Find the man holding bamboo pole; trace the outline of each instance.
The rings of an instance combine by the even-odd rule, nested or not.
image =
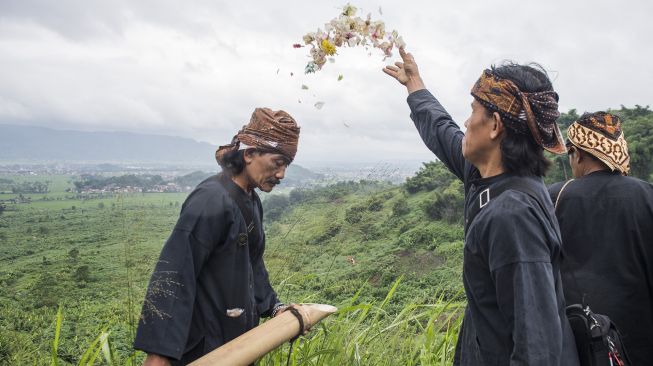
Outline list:
[[[261,317],[274,317],[286,309],[270,285],[263,259],[265,240],[262,224],[262,210],[261,203],[254,189],[270,192],[284,177],[286,168],[293,160],[297,151],[300,128],[288,113],[264,108],[256,108],[249,123],[243,127],[228,145],[222,146],[216,151],[216,159],[223,172],[200,183],[185,201],[175,228],[164,246],[148,287],[135,340],[134,347],[148,353],[144,365],[185,365],[257,326]]]

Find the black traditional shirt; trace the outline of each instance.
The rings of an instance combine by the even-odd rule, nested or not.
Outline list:
[[[462,141],[464,134],[436,99],[426,89],[409,94],[408,101],[412,119],[427,147],[465,184],[465,213],[479,198],[480,192],[506,179],[521,179],[537,194],[549,212],[544,212],[534,198],[520,191],[508,190],[488,203],[466,230],[464,248],[463,281],[468,302],[456,352],[456,365],[475,366],[489,365],[572,366],[578,365],[574,339],[565,314],[565,305],[559,272],[560,236],[553,214],[553,208],[542,180],[536,177],[518,177],[505,174],[482,179],[478,170],[462,156]]]
[[[598,171],[572,181],[563,189],[556,211],[563,239],[564,257],[562,268],[565,297],[568,304],[581,303],[583,293],[586,302],[594,312],[608,315],[618,327],[633,365],[648,365],[653,363],[653,186],[641,180],[606,171]],[[551,200],[557,199],[562,183],[556,183],[550,187]]]
[[[278,299],[270,284],[263,260],[265,241],[262,225],[262,208],[255,192],[250,196],[240,188],[236,190],[247,205],[252,206],[254,229],[259,231],[258,242],[248,244],[245,220],[236,203],[222,184],[219,176],[212,176],[198,185],[183,204],[179,218],[169,238],[164,246],[151,278],[146,295],[134,345],[136,349],[180,360],[177,364],[185,364],[205,354],[258,325],[261,316],[269,316]],[[231,179],[225,179],[226,183],[237,187]]]

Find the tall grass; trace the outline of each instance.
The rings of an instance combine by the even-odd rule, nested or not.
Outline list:
[[[359,303],[358,299],[364,289],[362,288],[333,315],[318,325],[306,336],[302,336],[295,344],[290,355],[288,343],[265,355],[257,364],[261,366],[285,366],[289,356],[291,365],[315,366],[352,365],[375,365],[382,366],[391,365],[422,366],[451,365],[459,328],[462,317],[462,303],[445,301],[443,296],[439,296],[434,304],[407,304],[397,313],[390,313],[386,309],[396,292],[400,290],[401,277],[396,280],[384,299],[375,302]],[[122,358],[112,347],[107,325],[88,347],[81,357],[78,366],[103,365],[133,365],[144,355],[131,353]],[[55,334],[52,351],[52,365],[58,365],[57,351],[63,315],[60,308],[55,323]]]

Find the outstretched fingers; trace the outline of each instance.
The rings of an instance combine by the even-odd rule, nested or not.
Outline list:
[[[391,76],[396,79],[398,78],[398,68],[397,68],[393,66],[387,66],[383,68],[383,72]]]
[[[401,57],[404,62],[405,63],[414,62],[414,58],[412,54],[411,53],[407,53],[403,47],[402,46],[399,50],[400,54]]]

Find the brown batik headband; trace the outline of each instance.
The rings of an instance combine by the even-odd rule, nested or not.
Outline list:
[[[297,150],[300,128],[292,117],[286,112],[281,110],[275,111],[268,108],[256,108],[252,115],[250,122],[241,129],[233,138],[231,144],[220,146],[216,152],[216,159],[220,164],[226,153],[232,151],[236,151],[243,147],[249,147],[277,152],[283,155],[291,162],[294,160]]]
[[[500,113],[504,119],[505,124],[517,132],[524,134],[530,134],[538,144],[548,151],[557,154],[567,153],[560,129],[555,122],[560,115],[558,108],[558,95],[553,90],[549,91],[529,93],[522,92],[512,81],[496,77],[491,70],[485,70],[473,87],[471,93],[481,104],[490,109]]]
[[[618,116],[603,112],[598,112],[590,114],[584,115],[577,121],[571,124],[567,131],[569,141],[576,147],[590,154],[603,162],[613,171],[618,170],[624,175],[628,175],[630,170],[630,160],[627,143],[621,128],[621,120]]]

